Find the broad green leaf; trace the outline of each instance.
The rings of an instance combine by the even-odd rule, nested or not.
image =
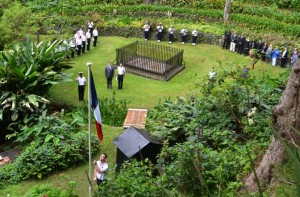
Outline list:
[[[51,134],[47,134],[47,135],[44,142],[46,143],[50,141],[54,136]]]
[[[56,144],[56,147],[59,143],[60,139],[58,137],[54,137],[53,142],[55,146]]]

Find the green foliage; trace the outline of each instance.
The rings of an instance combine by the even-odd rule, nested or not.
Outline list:
[[[122,99],[118,101],[115,97],[115,92],[113,92],[112,98],[100,98],[99,101],[99,106],[101,110],[102,118],[102,122],[109,125],[114,126],[122,126],[127,113],[127,106],[129,103],[129,101]]]
[[[6,165],[2,168],[0,168],[0,186],[4,186],[6,184],[18,182],[24,179],[32,177],[40,178],[53,172],[59,170],[74,166],[79,163],[88,160],[88,133],[83,131],[77,133],[73,133],[69,131],[64,133],[63,140],[60,140],[57,144],[53,141],[48,141],[42,142],[38,140],[33,141],[30,145],[26,147],[20,156],[12,163]],[[92,144],[92,154],[96,153],[99,148],[99,143],[97,138],[93,136],[91,146]]]
[[[130,162],[123,163],[120,173],[113,178],[109,180],[104,184],[99,187],[97,191],[99,195],[104,194],[107,196],[142,196],[146,197],[157,196],[162,196],[163,191],[160,186],[162,186],[157,184],[156,179],[153,175],[154,166],[146,160],[141,162],[135,160],[131,160]]]
[[[5,50],[0,53],[0,83],[1,91],[0,104],[1,108],[0,113],[0,120],[1,124],[0,129],[5,130],[10,124],[10,130],[16,130],[18,121],[23,121],[23,118],[33,113],[44,104],[50,102],[41,96],[47,94],[51,86],[60,82],[68,81],[69,76],[63,73],[64,69],[70,68],[64,60],[67,51],[57,51],[57,49],[61,43],[60,41],[35,43],[27,37],[25,42],[14,45],[13,50]]]
[[[29,189],[29,191],[23,196],[26,197],[39,197],[43,196],[52,197],[79,197],[75,193],[76,186],[74,182],[70,182],[67,189],[65,190],[59,189],[54,187],[54,186],[46,184],[46,185],[37,186],[33,188]]]
[[[253,159],[260,149],[268,147],[270,139],[274,131],[270,119],[272,107],[276,104],[282,91],[279,87],[283,84],[276,79],[272,79],[264,74],[259,78],[250,75],[244,75],[242,67],[232,65],[224,67],[220,63],[220,68],[210,72],[207,78],[198,84],[212,84],[209,86],[204,86],[203,93],[206,97],[198,98],[191,95],[185,99],[179,97],[174,103],[168,99],[163,103],[159,103],[154,109],[150,111],[147,122],[147,129],[153,135],[166,142],[159,158],[161,168],[165,174],[163,175],[173,187],[178,188],[180,192],[186,195],[196,195],[191,192],[198,192],[204,195],[217,194],[216,188],[228,188],[218,191],[225,195],[234,193],[237,188],[242,185],[239,181],[240,177],[246,174],[250,169],[249,154]],[[250,147],[249,153],[246,147]]]
[[[12,5],[8,7],[10,8],[4,9],[3,16],[1,17],[0,24],[1,31],[0,44],[0,50],[4,50],[3,49],[5,45],[9,45],[13,42],[20,40],[28,33],[27,30],[27,26],[29,26],[30,22],[30,17],[31,15],[29,9],[23,6],[19,3],[16,1],[12,3]],[[23,17],[26,16],[28,17]]]

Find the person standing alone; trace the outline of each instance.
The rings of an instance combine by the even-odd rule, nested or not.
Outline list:
[[[109,62],[109,63],[105,68],[105,74],[107,81],[107,88],[108,88],[112,89],[112,80],[114,76],[114,69],[111,64],[111,62]]]
[[[98,161],[94,161],[95,168],[94,169],[94,180],[96,180],[98,186],[102,184],[106,181],[106,174],[108,170],[108,166],[109,168],[107,161],[106,163],[107,155],[108,154],[103,153],[102,155],[101,153],[100,160]]]
[[[83,101],[84,99],[84,91],[86,82],[86,78],[84,77],[82,72],[79,72],[79,75],[76,79],[76,80],[78,83],[78,89],[79,101]]]
[[[123,63],[120,63],[120,64],[117,69],[118,75],[117,79],[118,81],[118,89],[122,89],[123,87],[123,81],[125,74],[125,66],[124,68]]]

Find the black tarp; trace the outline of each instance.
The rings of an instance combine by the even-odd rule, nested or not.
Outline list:
[[[118,173],[121,167],[122,163],[133,158],[139,161],[148,158],[153,164],[157,164],[156,158],[157,154],[161,151],[162,145],[159,141],[151,138],[143,129],[139,129],[134,127],[129,127],[129,128],[124,131],[124,132],[114,139],[113,143],[117,146],[117,156],[116,160],[117,166],[116,170]]]

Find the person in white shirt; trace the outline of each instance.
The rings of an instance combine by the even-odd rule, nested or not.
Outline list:
[[[70,40],[69,45],[71,52],[71,58],[74,58],[76,45],[75,43],[75,39],[73,38],[71,39]]]
[[[185,43],[187,40],[188,29],[187,31],[186,27],[185,25],[181,31],[182,36],[181,37],[182,44],[186,44]]]
[[[92,21],[88,21],[87,24],[87,26],[91,33],[93,30],[93,26],[94,26]]]
[[[120,64],[117,69],[118,77],[117,75],[118,85],[118,89],[122,89],[123,87],[123,81],[125,74],[125,68],[123,64],[124,63],[120,63]]]
[[[79,31],[76,31],[75,35],[74,33],[74,38],[77,39],[80,37]]]
[[[192,31],[192,46],[195,46],[196,45],[198,33],[197,28],[193,28],[195,29]]]
[[[144,38],[146,42],[149,38],[150,25],[148,23],[147,21],[143,27],[144,33]]]
[[[81,55],[81,52],[82,48],[81,50],[82,46],[82,40],[80,35],[79,38],[76,39],[76,45],[77,55]]]
[[[98,32],[97,27],[95,27],[92,33],[93,35],[93,40],[94,38],[93,45],[95,47],[96,47],[98,35]]]
[[[82,36],[83,34],[84,33],[82,28],[81,27],[78,31],[79,35]]]
[[[171,44],[173,42],[174,38],[175,29],[174,28],[172,24],[171,26],[168,30],[168,34],[169,36],[168,41],[169,39],[169,44]]]
[[[98,186],[102,184],[106,181],[106,175],[109,167],[107,161],[106,163],[107,155],[108,154],[103,153],[102,155],[101,153],[100,160],[96,161],[95,159],[94,162],[95,167],[94,170],[94,180],[96,180]]]
[[[89,28],[86,33],[87,44],[86,42],[87,46],[87,50],[89,51],[90,49],[91,37],[91,33]]]
[[[78,83],[78,89],[79,101],[83,101],[84,99],[84,91],[86,83],[86,79],[83,75],[83,72],[79,72],[79,75],[76,79],[76,80]]]
[[[162,38],[163,30],[164,28],[161,22],[160,22],[156,29],[157,29],[157,42],[161,42]]]
[[[87,40],[85,31],[84,31],[81,37],[82,43],[82,53],[85,53],[86,46]]]

